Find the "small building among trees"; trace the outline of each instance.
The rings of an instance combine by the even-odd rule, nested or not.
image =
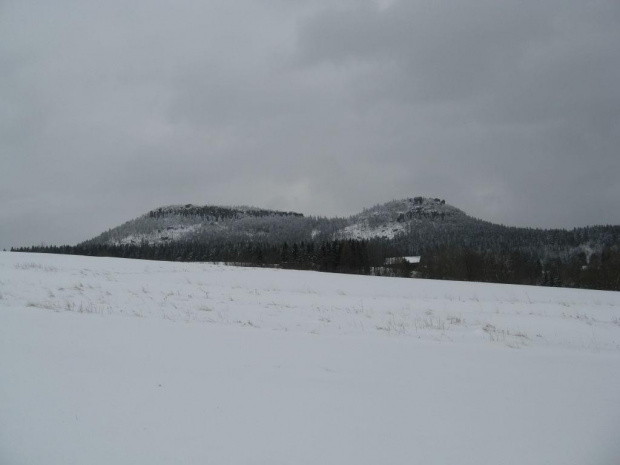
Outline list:
[[[404,277],[415,277],[415,273],[419,266],[421,260],[421,256],[407,256],[405,257],[392,257],[386,258],[384,265],[387,268],[392,270],[395,276]]]

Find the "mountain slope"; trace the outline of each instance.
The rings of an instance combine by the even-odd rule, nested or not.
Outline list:
[[[86,242],[88,244],[137,244],[145,241],[150,244],[155,244],[179,241],[207,241],[213,239],[225,239],[233,241],[250,241],[274,243],[342,239],[391,239],[415,229],[425,228],[431,225],[442,224],[447,227],[465,223],[473,224],[479,221],[439,199],[417,197],[394,201],[372,207],[348,218],[329,218],[307,217],[299,213],[268,210],[251,207],[234,207],[179,205],[160,207],[108,231]]]
[[[224,243],[258,243],[279,246],[285,243],[318,243],[349,239],[381,241],[386,243],[388,255],[417,255],[444,247],[466,248],[484,252],[501,252],[518,251],[533,254],[542,259],[583,253],[587,258],[594,253],[601,253],[604,246],[620,246],[620,226],[595,226],[570,230],[548,230],[502,226],[471,217],[461,210],[437,198],[413,197],[374,206],[348,218],[307,217],[299,213],[268,210],[251,207],[230,207],[183,205],[160,207],[85,242],[81,245],[170,245],[186,243],[211,244],[217,247]]]
[[[475,223],[479,221],[467,215],[459,209],[445,203],[445,199],[416,197],[399,200],[396,200],[367,209],[360,213],[349,218],[349,224],[340,232],[340,236],[344,238],[362,239],[381,238],[392,239],[409,231],[439,224],[448,225],[455,225],[461,223]]]
[[[295,228],[310,223],[301,213],[276,211],[249,207],[196,206],[188,203],[187,205],[173,205],[158,208],[108,231],[86,242],[88,244],[137,244],[143,242],[151,244],[167,243],[177,241],[203,241],[215,238],[225,238],[229,240],[249,240],[274,239],[282,235],[294,235]]]

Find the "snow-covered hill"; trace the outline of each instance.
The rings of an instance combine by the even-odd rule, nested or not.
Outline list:
[[[349,218],[325,218],[305,217],[300,213],[266,210],[249,207],[230,207],[183,205],[160,207],[108,231],[86,242],[108,244],[138,244],[144,241],[150,244],[159,244],[177,241],[202,240],[225,238],[232,240],[260,240],[270,242],[293,242],[314,240],[392,238],[407,232],[408,228],[424,226],[440,223],[445,226],[450,224],[477,221],[456,208],[446,204],[444,200],[430,198],[414,197],[375,206]]]
[[[408,229],[436,223],[449,224],[478,221],[468,216],[460,210],[445,203],[445,199],[416,197],[392,201],[385,204],[375,206],[351,217],[348,225],[337,234],[342,238],[363,239],[370,239],[378,237],[393,239],[399,235],[407,233]]]
[[[269,269],[234,268],[212,264],[160,262],[0,252],[0,463],[35,464],[300,463],[368,464],[387,463],[617,464],[620,457],[620,397],[620,293],[565,289],[367,277]]]
[[[295,230],[303,227],[308,228],[310,223],[300,213],[268,210],[244,206],[236,207],[204,206],[188,205],[172,205],[158,208],[103,233],[87,242],[97,244],[138,244],[145,242],[152,245],[180,241],[202,240],[223,237],[233,240],[241,239],[245,240],[254,238],[271,236],[278,240],[284,235],[295,234]]]

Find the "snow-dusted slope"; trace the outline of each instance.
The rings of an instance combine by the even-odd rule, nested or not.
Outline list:
[[[110,464],[225,463],[371,464],[386,463],[616,464],[620,458],[620,397],[620,294],[611,292],[366,277],[293,271],[51,255],[0,253],[0,464]]]
[[[229,207],[187,204],[160,207],[101,234],[85,243],[116,245],[148,243],[152,245],[180,241],[212,239],[216,237],[225,237],[233,240],[241,238],[245,239],[269,234],[278,239],[282,229],[300,229],[299,225],[308,223],[301,213],[268,210],[245,206]]]
[[[345,239],[369,239],[379,237],[390,239],[406,232],[407,228],[428,227],[440,222],[445,227],[458,222],[477,221],[439,199],[418,197],[394,201],[375,206],[349,218],[308,218],[298,213],[263,210],[251,207],[231,207],[180,205],[161,207],[104,233],[86,242],[110,244],[138,244],[144,241],[150,244],[159,244],[173,241],[200,240],[225,237],[231,240],[243,240],[256,238],[273,242]]]
[[[352,216],[349,220],[349,224],[340,232],[339,236],[344,238],[361,239],[370,239],[378,237],[392,239],[401,234],[406,233],[408,228],[416,228],[423,224],[427,227],[431,224],[436,223],[449,224],[457,222],[473,222],[478,221],[468,216],[459,209],[446,204],[444,200],[434,198],[414,197],[400,200],[396,200],[364,210],[361,214]]]

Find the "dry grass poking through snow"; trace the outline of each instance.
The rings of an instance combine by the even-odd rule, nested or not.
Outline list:
[[[108,464],[228,463],[373,465],[385,463],[536,465],[542,463],[571,465],[619,463],[620,404],[617,393],[620,382],[620,293],[325,274],[305,272],[68,256],[0,253],[0,462],[57,465],[69,463]]]
[[[373,334],[377,337],[401,337],[460,343],[483,343],[518,349],[539,346],[612,351],[620,351],[620,298],[618,293],[608,292],[471,283],[413,280],[263,269],[235,268],[212,264],[187,264],[111,259],[6,253],[0,263],[0,304],[87,314],[158,318],[172,321],[247,327],[264,330],[303,332],[315,335],[336,335]]]

